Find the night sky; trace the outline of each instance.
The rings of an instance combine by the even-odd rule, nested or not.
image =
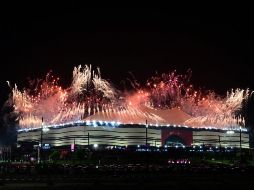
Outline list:
[[[16,83],[21,87],[26,87],[28,78],[42,78],[51,69],[55,75],[61,77],[60,82],[64,87],[70,84],[73,67],[82,64],[90,64],[101,67],[102,77],[108,79],[119,87],[121,82],[130,76],[131,71],[137,79],[143,82],[157,71],[161,73],[176,69],[180,73],[185,73],[190,68],[193,74],[191,82],[197,87],[214,90],[221,95],[231,88],[249,88],[254,89],[253,71],[250,66],[253,62],[253,24],[251,6],[247,5],[227,5],[211,7],[208,5],[199,12],[200,8],[195,5],[185,7],[163,6],[161,8],[121,6],[117,8],[113,6],[97,8],[86,5],[70,4],[62,5],[58,4],[48,5],[39,4],[34,6],[21,4],[3,6],[4,12],[1,17],[0,30],[0,61],[1,65],[0,74],[0,101],[2,105],[10,91],[5,83],[8,79],[12,84]]]

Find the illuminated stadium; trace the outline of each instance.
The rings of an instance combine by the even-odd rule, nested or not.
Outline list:
[[[41,128],[37,129],[28,129],[20,130],[18,136],[18,142],[40,142],[41,134],[43,132],[43,144],[48,144],[51,146],[67,146],[72,144],[85,145],[98,145],[121,146],[125,146],[134,145],[138,146],[142,145],[155,146],[172,146],[176,147],[197,145],[201,145],[231,147],[240,147],[240,137],[241,139],[241,146],[244,148],[249,148],[249,136],[246,129],[241,129],[241,135],[240,133],[240,129],[231,129],[201,128],[193,128],[183,125],[183,121],[189,117],[189,116],[177,108],[169,110],[164,110],[165,116],[170,120],[172,124],[163,125],[147,123],[149,124],[122,124],[119,122],[111,121],[94,120],[98,118],[104,119],[98,114],[93,115],[84,120],[71,123],[66,123],[61,125],[47,126],[43,127],[41,132]],[[137,121],[138,119],[131,118]],[[119,121],[121,118],[117,117]]]
[[[172,146],[176,147],[196,145],[201,145],[231,147],[240,147],[240,134],[241,136],[241,146],[244,148],[249,148],[249,134],[245,131],[239,132],[241,131],[227,131],[215,129],[194,129],[183,126],[152,126],[128,124],[123,125],[112,122],[100,122],[102,121],[84,122],[79,122],[69,124],[56,126],[43,130],[43,144],[48,144],[51,146],[67,146],[72,144],[83,145],[108,145],[113,146],[146,145],[146,141],[148,146]],[[30,131],[19,131],[18,136],[18,142],[40,142],[41,134],[41,129],[35,129]],[[147,126],[147,132],[145,131]]]
[[[12,113],[17,119],[19,123],[18,136],[18,142],[39,142],[43,135],[43,143],[53,146],[63,146],[72,144],[87,145],[99,145],[126,146],[130,145],[169,146],[182,146],[201,145],[240,147],[249,148],[249,137],[247,129],[245,126],[245,120],[241,115],[241,110],[243,106],[243,102],[247,102],[252,93],[248,90],[235,89],[227,92],[226,96],[222,97],[211,91],[204,91],[196,90],[189,82],[189,75],[178,75],[174,72],[163,74],[160,76],[155,76],[148,79],[145,85],[141,85],[135,81],[132,82],[133,89],[126,92],[115,89],[111,83],[101,77],[99,69],[94,71],[91,66],[80,67],[74,67],[71,86],[65,89],[58,85],[58,78],[53,77],[49,72],[44,80],[40,80],[21,92],[16,85],[13,87],[9,84],[12,89],[12,94],[9,100],[14,109]]]

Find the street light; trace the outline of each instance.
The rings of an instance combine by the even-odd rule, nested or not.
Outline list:
[[[146,148],[148,145],[148,137],[147,136],[148,128],[147,119],[146,122]]]
[[[45,133],[49,131],[49,128],[48,127],[44,127],[43,117],[42,117],[41,132],[40,139],[40,143],[38,147],[38,162],[41,163],[43,151],[43,131]]]
[[[90,140],[89,142],[90,138],[89,131],[87,134],[87,141],[88,151],[90,146]],[[86,127],[84,124],[84,139],[86,139],[86,134],[85,136],[86,131],[85,127]]]
[[[43,129],[43,116],[41,119],[41,129],[40,133],[41,131],[40,136],[40,141],[38,145],[38,156],[37,154],[38,159],[38,163],[41,163],[41,159],[42,149],[41,151],[42,143]]]
[[[242,162],[242,146],[241,133],[241,125],[240,127],[240,159]]]
[[[89,150],[90,144],[90,140],[89,142],[90,138],[89,131],[87,135],[87,140],[88,148]]]
[[[218,135],[219,139],[219,143],[220,151],[221,153],[221,144],[220,135]]]

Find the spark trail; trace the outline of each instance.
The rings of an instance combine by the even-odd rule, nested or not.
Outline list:
[[[218,96],[214,91],[196,91],[190,81],[190,71],[185,75],[179,75],[175,72],[165,73],[160,76],[154,76],[147,80],[146,85],[140,85],[128,93],[123,93],[115,89],[110,82],[102,78],[100,69],[93,70],[91,65],[74,67],[72,81],[70,87],[64,89],[58,85],[59,78],[55,78],[51,73],[47,74],[44,80],[38,80],[30,87],[20,91],[16,85],[12,88],[11,101],[14,110],[12,114],[15,114],[21,128],[33,128],[42,127],[41,118],[43,117],[45,125],[54,125],[76,121],[81,119],[86,120],[94,119],[99,120],[115,120],[124,123],[144,123],[146,119],[152,124],[171,124],[186,125],[192,127],[203,127],[226,128],[244,126],[245,122],[244,118],[239,114],[242,108],[244,101],[248,100],[252,93],[248,88],[247,90],[237,89],[228,91],[225,97]]]

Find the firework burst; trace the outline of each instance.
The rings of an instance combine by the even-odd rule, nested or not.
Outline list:
[[[152,77],[147,82],[143,88],[139,83],[131,93],[121,93],[114,88],[109,81],[102,79],[99,68],[93,70],[91,66],[83,66],[74,67],[71,86],[65,89],[58,85],[59,78],[55,78],[51,73],[47,74],[44,80],[38,80],[29,88],[20,91],[16,85],[12,89],[12,94],[11,98],[14,112],[18,117],[20,127],[25,128],[36,128],[42,125],[41,118],[43,118],[45,125],[51,125],[63,123],[74,122],[81,119],[87,120],[92,118],[99,120],[116,120],[125,123],[143,123],[147,120],[154,124],[166,124],[170,122],[170,118],[172,114],[179,118],[176,123],[193,127],[205,127],[226,128],[243,126],[245,122],[244,118],[239,114],[245,100],[248,100],[252,93],[249,89],[245,90],[238,89],[229,91],[225,97],[218,96],[215,92],[210,91],[204,92],[195,90],[192,84],[189,83],[190,75],[190,71],[185,75],[178,75],[176,71]],[[181,119],[179,115],[183,115]]]

